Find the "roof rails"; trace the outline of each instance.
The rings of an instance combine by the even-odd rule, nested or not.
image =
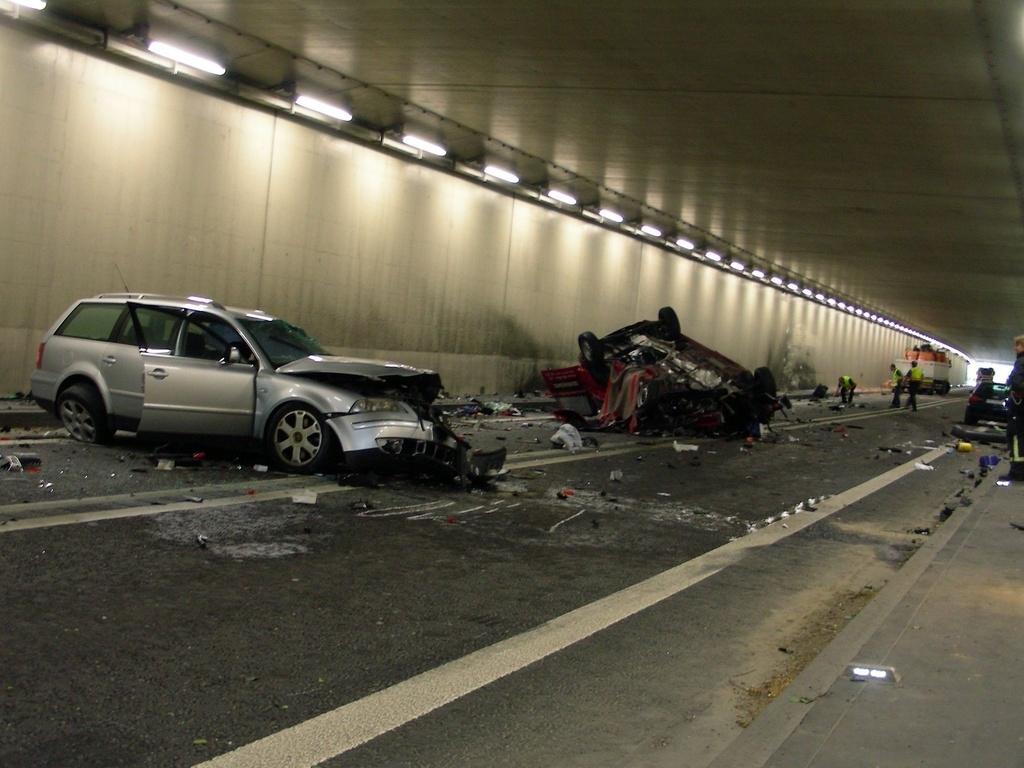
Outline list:
[[[136,293],[102,293],[93,298],[121,299],[134,300],[150,300],[177,301],[185,303],[201,303],[219,309],[225,309],[225,307],[220,303],[204,297],[196,296],[190,296],[186,297],[156,294]]]

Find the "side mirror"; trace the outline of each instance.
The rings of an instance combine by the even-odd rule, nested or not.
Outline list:
[[[235,344],[231,344],[227,347],[225,355],[221,362],[225,365],[230,365],[243,363],[252,364],[252,360],[251,356],[243,356],[243,352],[239,345]]]

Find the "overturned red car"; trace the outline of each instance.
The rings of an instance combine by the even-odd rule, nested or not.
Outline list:
[[[621,428],[633,433],[653,431],[680,433],[693,432],[758,435],[762,425],[768,425],[776,411],[791,407],[787,397],[778,395],[773,374],[766,366],[750,371],[734,361],[682,334],[676,312],[670,307],[663,307],[654,321],[643,320],[600,337],[589,331],[579,334],[579,365],[541,371],[550,394],[558,403],[557,417],[581,429]]]

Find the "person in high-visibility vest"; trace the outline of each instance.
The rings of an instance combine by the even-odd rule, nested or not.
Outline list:
[[[1007,436],[1010,455],[1010,473],[1004,478],[1013,481],[1024,481],[1024,333],[1014,339],[1016,356],[1015,362],[1007,383],[1010,390],[1008,399],[1009,411],[1009,422],[1007,428]]]
[[[924,375],[923,370],[919,368],[916,360],[911,361],[911,366],[905,378],[907,382],[909,395],[907,405],[907,407],[915,411],[917,410],[917,403],[916,396],[923,381]]]
[[[836,392],[836,396],[841,396],[842,403],[852,403],[856,382],[849,376],[844,375],[839,377]]]
[[[903,374],[894,364],[890,364],[890,370],[891,384],[893,396],[890,407],[895,408],[900,408],[900,394],[902,390],[902,384]]]

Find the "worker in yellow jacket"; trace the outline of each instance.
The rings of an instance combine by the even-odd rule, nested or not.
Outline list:
[[[916,396],[921,386],[924,376],[923,370],[919,367],[916,360],[911,362],[911,366],[905,378],[909,394],[908,398],[907,407],[915,411],[917,410],[917,403]]]
[[[843,403],[852,403],[852,401],[857,384],[849,375],[843,375],[838,378],[836,396],[840,396]]]

